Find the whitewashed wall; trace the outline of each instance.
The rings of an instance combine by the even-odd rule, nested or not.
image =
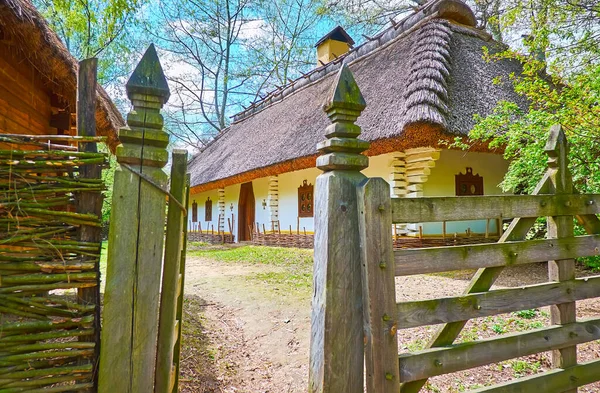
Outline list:
[[[423,192],[425,197],[432,196],[455,196],[455,175],[461,172],[466,174],[466,167],[473,167],[473,174],[478,174],[483,177],[484,195],[494,195],[503,194],[498,185],[502,180],[508,168],[508,162],[499,154],[468,152],[453,150],[442,150],[440,157],[424,185]],[[469,227],[473,233],[485,233],[486,220],[476,221],[448,222],[446,228],[448,234],[458,233],[463,235]],[[425,234],[442,234],[442,223],[424,223],[423,230]],[[490,225],[490,234],[497,231],[494,219]]]
[[[501,194],[499,185],[509,165],[500,155],[485,153],[474,153],[451,150],[443,150],[424,187],[424,196],[455,196],[455,175],[460,172],[465,173],[465,167],[473,167],[473,173],[484,177],[484,191],[486,195]],[[297,208],[298,204],[297,193],[304,180],[313,185],[321,171],[316,168],[302,170],[278,175],[279,193],[279,218],[282,231],[289,231],[290,225],[296,232],[298,216]],[[259,223],[261,230],[264,223],[267,230],[271,229],[268,201],[269,177],[253,180],[253,187],[255,199],[255,220]],[[362,172],[369,177],[382,177],[388,182],[394,153],[370,157],[370,166]],[[237,240],[238,207],[240,184],[225,187],[225,231],[229,232],[228,221],[234,213],[236,226],[233,230]],[[190,200],[198,202],[198,217],[201,221],[203,230],[207,228],[207,224],[204,220],[204,203],[209,195],[213,201],[213,219],[209,224],[214,226],[216,232],[218,224],[218,193],[216,189],[191,196]],[[468,227],[475,233],[485,233],[485,221],[469,221],[471,222],[447,223],[447,233],[464,233]],[[442,223],[424,223],[423,234],[442,234]],[[308,234],[314,231],[314,218],[300,218],[300,231],[306,230]],[[491,233],[497,230],[494,222],[490,226]],[[192,219],[190,204],[188,223]],[[263,201],[267,201],[267,206],[263,209]]]
[[[188,208],[188,229],[191,228],[190,224],[192,220],[192,204],[194,200],[198,205],[198,219],[202,226],[203,231],[209,230],[213,227],[216,234],[218,230],[218,218],[219,214],[218,205],[218,191],[217,189],[190,195],[190,204]],[[237,236],[238,204],[240,189],[240,185],[238,184],[225,188],[225,232],[228,233],[229,229],[228,219],[231,219],[233,213],[235,216],[236,227],[234,229],[234,235]],[[208,222],[205,221],[205,203],[209,195],[213,202],[212,209],[212,220]],[[233,210],[231,210],[231,204],[233,204]]]

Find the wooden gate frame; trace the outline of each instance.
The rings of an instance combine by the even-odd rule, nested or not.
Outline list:
[[[412,198],[391,198],[388,184],[382,178],[367,179],[359,172],[368,166],[368,158],[360,153],[370,145],[358,139],[361,128],[354,123],[366,105],[352,74],[346,65],[341,66],[324,109],[332,123],[326,130],[326,140],[318,145],[317,167],[324,171],[316,180],[315,219],[314,290],[312,303],[309,393],[363,393],[365,363],[367,392],[372,393],[419,392],[429,377],[454,372],[544,351],[553,351],[553,371],[481,389],[474,392],[576,392],[578,387],[600,379],[600,360],[577,364],[575,345],[600,339],[600,319],[576,321],[575,301],[600,296],[600,276],[575,279],[574,258],[600,254],[600,195],[579,195],[574,191],[567,161],[568,145],[560,126],[552,127],[547,145],[548,170],[532,195],[519,195]],[[392,224],[405,223],[473,220],[490,217],[515,218],[497,243],[393,251]],[[457,345],[452,345],[469,319],[551,305],[551,327],[514,335],[503,336]],[[395,276],[478,268],[464,295],[431,300],[395,303]],[[506,266],[549,261],[549,283],[510,289],[489,290]],[[433,338],[425,351],[398,355],[397,329],[444,323]],[[548,216],[548,239],[526,241],[526,235],[538,217]],[[574,216],[590,235],[574,237]]]
[[[600,319],[576,320],[576,301],[600,296],[600,276],[575,279],[575,258],[598,255],[600,246],[600,195],[581,195],[574,193],[567,157],[568,148],[566,138],[560,126],[553,126],[545,149],[548,156],[548,170],[532,195],[512,196],[442,197],[390,199],[389,186],[383,179],[368,179],[358,187],[359,218],[363,273],[363,307],[365,319],[366,364],[367,392],[419,392],[429,377],[468,369],[546,351],[552,351],[552,371],[472,391],[477,392],[576,392],[578,387],[600,380],[600,360],[577,364],[576,345],[600,339]],[[390,229],[393,223],[424,222],[479,219],[488,217],[516,217],[497,243],[394,251]],[[532,331],[452,345],[469,319],[550,305],[552,326]],[[431,300],[395,303],[395,276],[479,268],[464,295]],[[506,266],[549,261],[549,283],[490,291],[491,287]],[[423,351],[398,356],[397,329],[444,323]],[[537,217],[548,216],[548,239],[529,241],[523,240]],[[589,235],[574,237],[574,216],[585,227]]]

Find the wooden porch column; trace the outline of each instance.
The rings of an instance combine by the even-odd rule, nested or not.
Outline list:
[[[435,161],[440,158],[440,149],[429,147],[417,148],[405,150],[405,156],[406,170],[405,174],[408,192],[405,196],[410,198],[419,197],[423,197],[423,188],[431,172],[431,168],[435,167]],[[411,223],[406,226],[408,236],[419,236],[421,232],[422,223]]]
[[[357,185],[366,177],[359,172],[368,166],[368,158],[360,153],[369,147],[369,143],[358,139],[361,129],[354,123],[366,105],[363,97],[349,69],[343,64],[334,82],[331,94],[325,106],[325,111],[332,123],[326,129],[327,140],[317,146],[322,155],[317,160],[317,167],[325,172],[317,177],[315,196],[315,231],[314,284],[312,306],[309,393],[363,393],[364,358],[361,265],[358,224]]]
[[[166,195],[134,172],[139,172],[147,179],[164,189],[167,183],[167,176],[162,170],[168,159],[167,147],[169,140],[168,134],[163,131],[163,118],[160,111],[170,94],[155,48],[151,44],[127,83],[127,94],[134,107],[127,117],[127,125],[120,130],[119,137],[122,144],[117,147],[117,159],[120,165],[115,174],[109,239],[107,279],[104,301],[102,341],[99,380],[99,393],[148,393],[153,391],[155,362],[158,328],[159,295],[163,248]]]
[[[280,230],[278,225],[279,221],[279,195],[278,176],[270,176],[269,180],[268,203],[270,219],[271,222],[270,229],[274,231]]]
[[[226,215],[225,208],[225,189],[223,188],[219,188],[218,191],[218,215],[219,213],[218,220],[219,218],[218,225],[219,231],[220,233],[224,233],[225,229],[225,213]]]

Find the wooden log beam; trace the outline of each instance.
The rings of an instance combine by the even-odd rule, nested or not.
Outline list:
[[[96,117],[97,61],[96,57],[80,61],[77,82],[77,135],[84,137],[96,137]],[[98,284],[93,287],[77,289],[78,303],[95,305],[94,335],[79,337],[79,340],[93,342],[98,344],[94,350],[94,359],[90,362],[94,365],[93,382],[97,387],[98,378],[96,370],[100,353],[100,298],[100,270],[99,263],[94,263],[94,270]],[[82,191],[77,193],[76,209],[78,213],[87,214],[92,214],[100,218],[102,214],[103,195],[98,191]],[[100,256],[101,227],[85,225],[80,225],[78,229],[78,241],[83,242],[97,243],[95,253]],[[102,179],[102,164],[82,165],[79,171],[80,179]],[[79,144],[79,151],[85,153],[98,153],[97,145],[95,142]],[[94,257],[82,255],[81,264],[94,261]],[[65,114],[70,117],[69,113]]]
[[[582,195],[518,195],[484,196],[438,197],[408,198],[393,199],[393,223],[406,223],[475,220],[496,217],[506,218],[525,217],[561,216],[570,215],[587,215],[600,213],[600,194],[586,194]]]
[[[464,293],[468,294],[488,291],[504,269],[504,267],[494,267],[490,268],[482,268],[477,271]],[[452,344],[459,335],[467,322],[467,320],[442,325],[436,332],[433,337],[427,345],[429,348],[445,346]],[[512,221],[507,230],[497,242],[500,243],[511,241],[524,240],[528,232],[537,219],[535,218],[517,218]],[[401,393],[415,393],[419,392],[426,382],[426,378],[417,381],[402,383],[400,389]],[[546,173],[538,184],[533,192],[534,195],[543,194],[547,194],[550,188],[548,174]]]
[[[583,236],[555,239],[548,239],[456,246],[435,247],[418,249],[404,249],[395,251],[396,275],[403,276],[469,269],[473,269],[493,267],[503,267],[541,262],[551,259],[557,260],[600,255],[600,235]]]
[[[454,345],[450,347],[430,349],[415,353],[407,354],[401,354],[399,358],[400,366],[400,377],[403,382],[412,381],[473,368],[514,358],[567,347],[600,339],[600,319],[591,319],[561,326],[557,325],[524,333],[518,333],[471,342]]]
[[[397,303],[398,323],[399,328],[408,328],[432,324],[457,322],[515,311],[567,303],[600,296],[600,276],[589,277],[565,281],[540,284],[516,288],[503,289],[460,296],[428,300]]]

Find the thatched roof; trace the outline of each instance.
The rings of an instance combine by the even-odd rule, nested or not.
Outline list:
[[[322,109],[336,71],[344,61],[353,73],[367,103],[366,108],[357,122],[363,129],[360,138],[371,142],[371,147],[365,154],[374,155],[421,146],[437,146],[441,139],[452,140],[455,135],[465,136],[474,126],[474,114],[488,115],[500,100],[506,99],[521,102],[521,98],[515,94],[509,81],[509,74],[522,70],[519,63],[507,60],[490,62],[483,59],[483,47],[487,46],[492,53],[506,48],[493,41],[489,35],[473,27],[476,23],[471,10],[459,0],[443,0],[430,3],[414,14],[365,43],[355,48],[343,58],[319,68],[235,116],[232,125],[190,161],[193,191],[198,192],[257,178],[315,166],[317,143],[324,140],[325,127],[330,123]],[[494,78],[503,76],[503,83],[494,83]]]
[[[0,0],[0,26],[3,32],[10,35],[24,55],[42,76],[51,91],[72,108],[76,108],[76,95],[78,62],[68,51],[64,44],[29,0]],[[124,123],[122,116],[104,89],[98,85],[97,92],[98,101],[96,114],[97,128],[100,135],[109,136],[109,147],[114,148],[118,144],[117,131]]]

